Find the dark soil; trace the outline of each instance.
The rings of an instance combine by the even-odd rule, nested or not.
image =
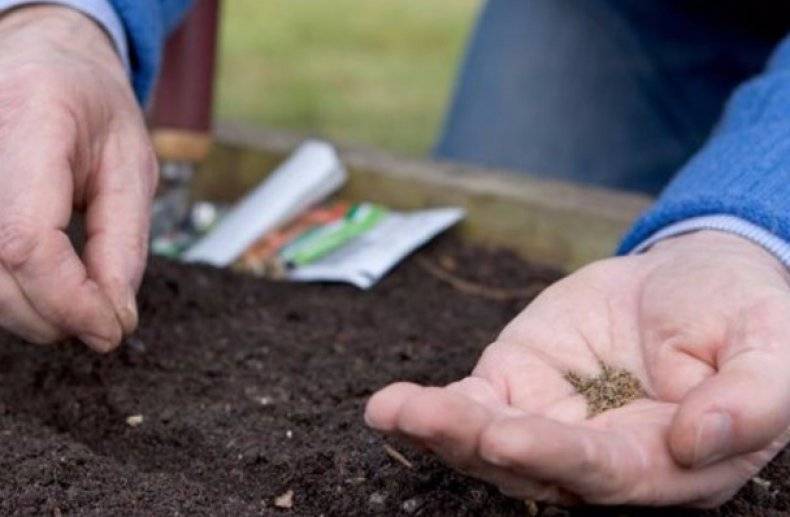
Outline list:
[[[386,451],[383,438],[365,428],[361,416],[365,401],[374,390],[398,378],[440,385],[468,373],[480,351],[528,300],[485,297],[485,291],[466,292],[411,259],[369,293],[342,286],[276,284],[224,271],[153,261],[141,292],[141,328],[137,337],[111,356],[97,356],[75,343],[53,348],[31,346],[4,335],[0,337],[0,514],[295,515],[527,515],[527,505],[501,496],[495,489],[453,473],[434,460],[396,442]],[[478,286],[525,288],[557,277],[548,270],[530,267],[508,253],[461,247],[449,238],[422,252],[421,257]],[[767,482],[750,483],[735,500],[720,511],[722,515],[783,515],[790,510],[790,454],[786,451],[760,475]],[[538,507],[543,515],[638,515],[662,513],[657,510]],[[415,465],[409,469],[393,449]]]

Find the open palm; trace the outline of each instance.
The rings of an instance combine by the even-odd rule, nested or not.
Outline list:
[[[771,256],[747,242],[728,235],[703,233],[666,242],[643,256],[611,259],[589,266],[549,288],[504,329],[497,341],[488,347],[470,376],[441,389],[397,382],[372,397],[365,415],[369,424],[382,431],[404,435],[430,449],[455,469],[493,483],[510,496],[558,502],[718,505],[730,497],[788,442],[790,417],[790,290],[787,273]],[[629,371],[640,381],[646,396],[591,417],[587,401],[566,378],[569,371],[586,378],[600,375],[603,365]]]

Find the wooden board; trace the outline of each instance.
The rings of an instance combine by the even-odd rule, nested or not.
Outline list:
[[[349,182],[340,193],[340,197],[352,200],[369,200],[404,209],[449,205],[462,206],[468,210],[468,218],[458,229],[462,236],[478,243],[510,247],[529,260],[561,266],[571,270],[591,261],[611,254],[621,236],[638,214],[648,206],[650,199],[645,196],[542,180],[527,176],[454,164],[400,158],[367,148],[339,145],[339,153],[350,174]],[[217,131],[217,142],[198,177],[195,196],[205,199],[232,201],[257,184],[302,141],[303,137],[234,125],[221,125]]]

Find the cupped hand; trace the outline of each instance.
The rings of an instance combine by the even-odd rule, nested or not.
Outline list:
[[[142,117],[119,57],[115,53],[109,38],[96,23],[76,11],[60,6],[41,5],[17,8],[0,16],[0,325],[34,343],[48,343],[74,335],[99,352],[113,349],[137,324],[136,294],[145,264],[150,205],[157,179],[157,167]],[[64,233],[74,210],[85,211],[87,242],[80,258]]]
[[[544,291],[487,348],[470,376],[446,387],[424,387],[407,383],[392,384],[374,395],[367,405],[366,422],[380,431],[406,436],[432,451],[457,470],[492,483],[509,496],[559,503],[627,504],[715,506],[727,500],[790,441],[790,274],[779,262],[756,245],[733,235],[704,231],[663,241],[642,255],[607,259],[582,269]],[[566,379],[568,371],[589,377],[601,373],[601,364],[627,369],[639,379],[647,396],[588,418],[587,402]]]

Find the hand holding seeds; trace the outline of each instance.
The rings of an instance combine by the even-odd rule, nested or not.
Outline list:
[[[18,7],[0,18],[0,186],[0,326],[36,343],[49,343],[66,336],[77,336],[94,349],[105,352],[118,345],[123,334],[132,332],[137,323],[135,296],[145,263],[150,200],[156,184],[156,165],[141,116],[122,65],[107,36],[91,19],[70,9],[49,5]],[[78,256],[64,232],[75,209],[85,211],[87,242],[82,257]]]
[[[366,421],[378,430],[407,437],[432,451],[456,469],[492,483],[510,496],[563,503],[716,505],[726,501],[790,441],[790,277],[787,270],[768,253],[740,237],[714,232],[700,232],[663,241],[644,255],[609,259],[586,267],[549,288],[505,328],[495,343],[488,347],[470,376],[443,388],[396,383],[375,394],[367,406]]]

